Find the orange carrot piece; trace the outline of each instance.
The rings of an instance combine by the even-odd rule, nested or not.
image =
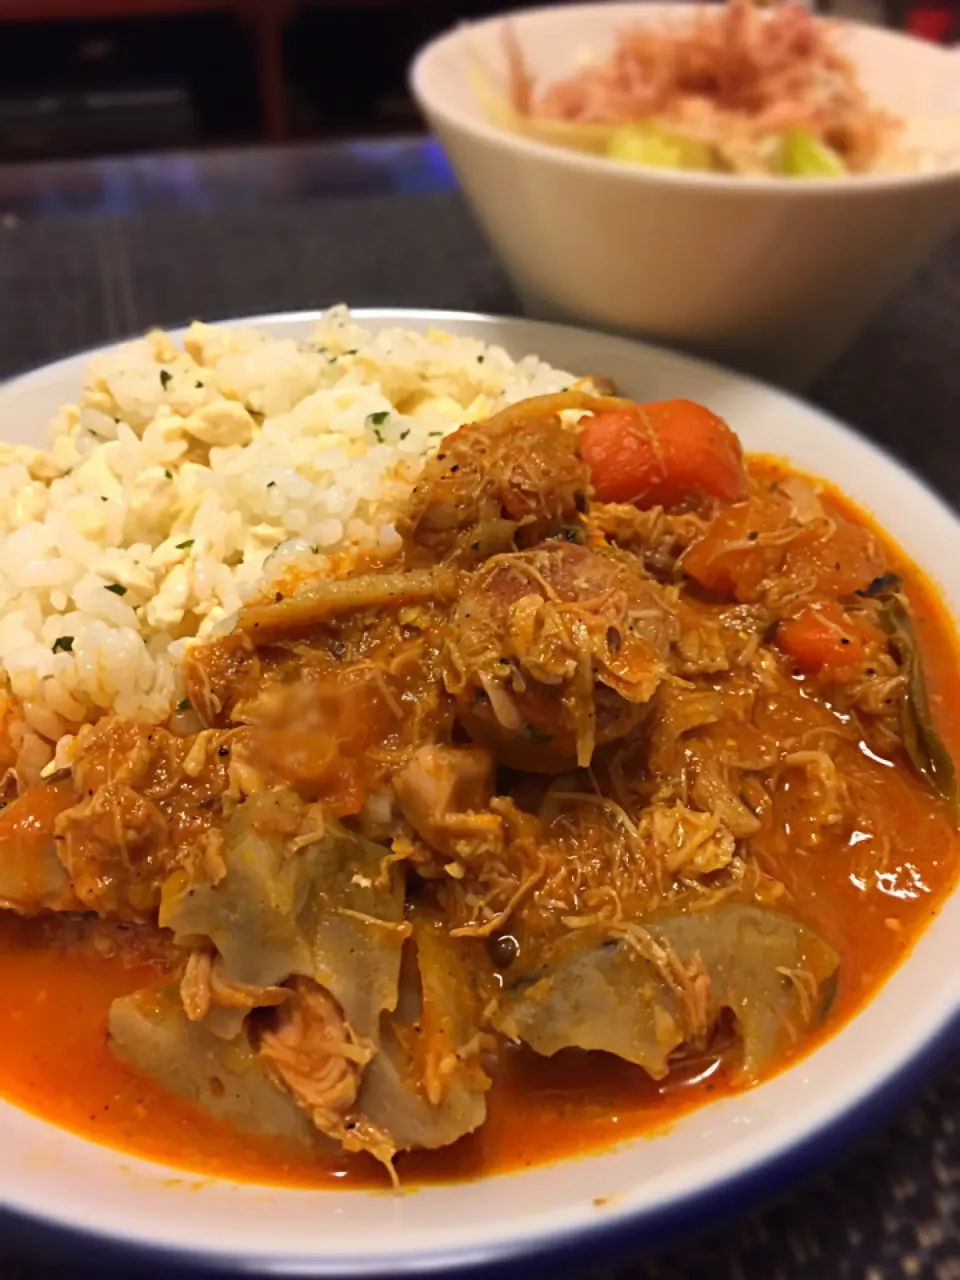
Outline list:
[[[586,421],[581,442],[581,455],[591,470],[594,492],[599,501],[633,503],[641,507],[660,505],[670,507],[710,495],[730,503],[746,497],[747,487],[740,442],[725,422],[703,406],[681,398],[599,413]]]

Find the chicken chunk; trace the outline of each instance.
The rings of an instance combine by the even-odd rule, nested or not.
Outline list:
[[[171,859],[167,823],[159,809],[148,799],[120,783],[110,783],[98,789],[93,796],[61,815],[56,824],[60,856],[70,878],[75,892],[85,908],[103,915],[144,922],[151,918],[159,903],[161,886],[170,869]]]
[[[235,737],[228,734],[205,734],[183,739],[161,728],[140,725],[120,717],[109,717],[80,731],[72,768],[57,781],[28,789],[9,809],[0,830],[0,898],[19,911],[87,909],[107,917],[136,921],[150,920],[159,902],[161,884],[175,865],[206,869],[215,880],[219,863],[217,822],[223,793],[227,790]]]
[[[170,825],[169,837],[172,847],[191,846],[212,826],[219,811],[218,799],[229,789],[231,765],[240,742],[236,733],[206,731],[196,735],[178,736],[163,728],[140,724],[122,717],[109,717],[92,726],[83,728],[78,737],[76,754],[71,769],[76,795],[88,799],[105,786],[123,787],[144,797],[158,808]]]
[[[533,417],[507,412],[485,422],[466,425],[445,439],[434,457],[428,461],[398,527],[411,553],[471,562],[512,546],[531,547],[567,525],[576,524],[587,503],[589,471],[577,454],[579,433],[546,408],[537,413],[537,401],[528,401]]]
[[[152,920],[159,904],[161,885],[175,867],[182,866],[200,880],[216,880],[223,871],[218,826],[223,797],[230,785],[232,764],[238,748],[238,735],[208,731],[188,737],[179,737],[162,728],[141,725],[121,717],[111,717],[81,731],[71,772],[73,793],[78,802],[59,814],[53,824],[58,854],[78,899],[86,908],[103,916],[138,921]]]
[[[595,746],[624,736],[639,723],[663,676],[675,625],[674,615],[661,588],[616,552],[598,552],[557,540],[531,551],[493,557],[476,575],[458,607],[447,655],[446,686],[457,699],[458,718],[475,742],[489,747],[499,759],[510,766],[538,772],[555,772],[574,764],[588,766]]]
[[[321,1131],[333,1136],[339,1134],[344,1117],[356,1100],[362,1068],[371,1056],[371,1048],[358,1043],[333,998],[317,982],[299,976],[290,981],[292,996],[276,1010],[260,1035],[259,1056],[271,1078],[290,1093]]]
[[[502,840],[502,824],[500,818],[488,809],[493,790],[493,762],[489,753],[481,748],[425,746],[417,751],[405,767],[393,778],[393,785],[404,816],[419,835],[442,854],[455,858],[496,848]]]

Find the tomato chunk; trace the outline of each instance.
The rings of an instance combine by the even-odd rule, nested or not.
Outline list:
[[[887,638],[871,621],[856,613],[847,613],[838,601],[814,602],[799,611],[795,616],[780,623],[776,638],[779,645],[793,660],[799,670],[810,674],[825,673],[838,680],[887,646]]]
[[[851,626],[839,604],[831,602],[806,607],[795,617],[780,624],[777,633],[778,643],[802,671],[816,672],[826,667],[837,668],[857,665],[862,659],[864,646],[863,639]]]
[[[673,507],[708,495],[731,503],[746,496],[747,486],[740,441],[726,423],[707,408],[686,400],[676,399],[598,413],[585,423],[580,452],[591,470],[595,496],[602,502],[632,503],[643,508],[658,505]]]
[[[836,512],[829,523],[799,527],[792,521],[790,502],[780,493],[759,488],[748,501],[725,507],[714,517],[705,536],[690,547],[683,559],[683,569],[703,587],[747,603],[761,599],[772,580],[793,584],[812,599],[849,595],[883,572],[885,565],[881,544],[869,530],[854,524]]]
[[[683,569],[702,586],[711,591],[732,595],[744,602],[756,600],[767,577],[778,570],[784,557],[783,545],[777,536],[790,520],[790,505],[779,495],[762,491],[747,501],[721,509],[711,522],[704,537],[690,547],[683,559]]]

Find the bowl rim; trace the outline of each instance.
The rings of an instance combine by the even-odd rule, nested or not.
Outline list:
[[[625,23],[654,9],[693,13],[704,6],[694,0],[657,0],[651,5],[639,0],[606,0],[602,3],[564,3],[508,10],[476,20],[467,20],[451,26],[421,46],[408,67],[407,79],[409,88],[429,123],[433,115],[474,140],[561,167],[566,164],[584,174],[618,176],[621,180],[654,187],[700,190],[725,199],[761,195],[778,199],[865,198],[875,193],[960,183],[960,155],[955,162],[938,168],[851,175],[844,178],[810,178],[794,181],[773,175],[744,175],[648,168],[531,138],[494,124],[448,103],[430,89],[429,78],[432,64],[476,31],[493,29],[513,20],[535,19],[563,13],[578,17],[596,16],[598,10],[622,12]],[[960,58],[957,51],[930,43],[912,35],[847,20],[835,20],[843,30],[864,32],[876,38],[920,48],[933,59],[950,59],[960,74]]]
[[[139,1260],[150,1266],[200,1268],[207,1274],[257,1273],[287,1276],[338,1276],[435,1275],[441,1272],[488,1275],[517,1274],[532,1261],[572,1263],[589,1257],[595,1262],[598,1247],[614,1255],[669,1242],[695,1218],[698,1230],[742,1208],[747,1196],[762,1201],[857,1138],[898,1103],[902,1103],[960,1048],[960,988],[947,989],[939,1008],[928,1017],[926,1035],[888,1054],[880,1075],[859,1079],[812,1124],[785,1142],[739,1158],[733,1172],[657,1203],[612,1210],[589,1221],[560,1222],[537,1234],[535,1227],[505,1239],[390,1255],[351,1254],[324,1258],[314,1253],[277,1254],[168,1243],[157,1234],[145,1242],[126,1232],[68,1222],[46,1209],[0,1206],[0,1220],[50,1246],[55,1238],[64,1247],[83,1246],[107,1264]],[[881,464],[892,466],[908,486],[960,530],[960,515],[906,464],[859,432],[799,397],[713,363],[644,342],[565,325],[480,313],[380,306],[352,309],[359,323],[468,323],[481,331],[505,324],[529,332],[532,351],[539,335],[551,330],[602,339],[618,347],[651,351],[683,375],[687,371],[714,372],[770,394],[814,416]],[[0,383],[0,397],[121,343],[117,338],[38,366]],[[316,321],[325,311],[311,308],[210,321],[225,326],[293,325]],[[890,978],[911,963],[909,952]],[[174,336],[182,334],[186,326],[169,327]],[[37,1117],[52,1130],[70,1133]]]

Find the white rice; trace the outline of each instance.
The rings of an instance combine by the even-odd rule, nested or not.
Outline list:
[[[177,667],[187,643],[223,630],[244,599],[262,589],[265,579],[297,563],[322,572],[328,553],[359,547],[396,545],[393,513],[443,435],[510,402],[566,388],[573,378],[532,356],[514,362],[503,349],[451,334],[362,329],[342,305],[326,313],[309,343],[195,323],[179,349],[160,331],[91,359],[79,404],[65,407],[51,425],[47,452],[0,444],[0,676],[18,774],[25,780],[68,761],[76,728],[108,711],[152,723],[164,719],[180,696]]]

